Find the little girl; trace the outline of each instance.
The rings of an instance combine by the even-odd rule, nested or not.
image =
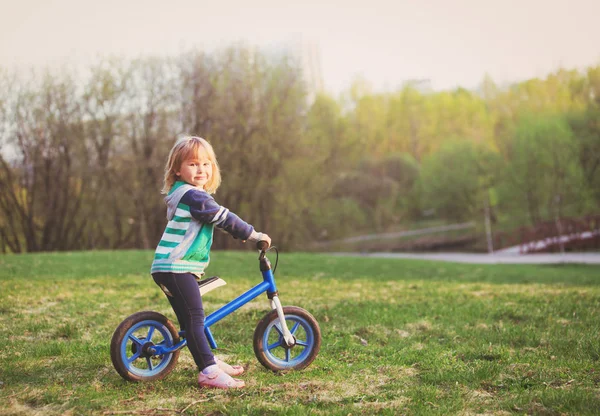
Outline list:
[[[151,270],[153,279],[166,295],[186,336],[188,347],[200,371],[198,381],[201,387],[226,388],[240,388],[245,386],[244,381],[231,377],[242,374],[243,370],[242,366],[231,366],[216,358],[212,353],[204,332],[205,315],[196,278],[202,276],[209,262],[209,253],[213,238],[213,230],[216,225],[238,239],[245,241],[265,241],[270,245],[270,237],[263,233],[256,232],[253,227],[216,202],[211,195],[215,193],[221,182],[220,172],[213,147],[203,138],[187,136],[178,140],[170,152],[166,166],[162,193],[166,194],[167,214],[168,223],[156,250]]]

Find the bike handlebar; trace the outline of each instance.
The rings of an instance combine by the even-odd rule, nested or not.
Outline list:
[[[257,244],[257,249],[263,252],[266,251],[266,250],[269,246],[267,241],[259,241]]]
[[[258,250],[260,251],[259,257],[260,267],[261,273],[271,269],[271,265],[269,261],[266,257],[266,252],[270,245],[268,241],[259,241],[256,245]],[[273,276],[277,267],[279,254],[275,246],[270,247],[274,249],[277,255],[274,268],[272,270]]]

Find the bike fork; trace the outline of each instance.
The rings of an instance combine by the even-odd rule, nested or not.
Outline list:
[[[277,295],[274,295],[270,300],[271,308],[277,311],[278,316],[284,339],[287,345],[291,347],[291,346],[295,345],[296,341],[295,337],[291,333],[288,328],[286,322],[285,317],[281,303]]]

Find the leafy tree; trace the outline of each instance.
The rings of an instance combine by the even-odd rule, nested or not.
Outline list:
[[[304,181],[296,172],[288,171],[287,162],[294,159],[295,155],[301,154],[302,115],[306,113],[306,95],[299,68],[291,58],[285,55],[269,59],[249,48],[229,48],[215,58],[218,74],[212,80],[215,93],[212,105],[206,109],[205,117],[210,121],[209,128],[203,132],[194,132],[207,138],[215,147],[225,179],[219,194],[219,201],[239,213],[242,217],[250,219],[260,229],[267,230],[282,244],[291,240],[283,232],[298,226],[294,221],[299,214],[293,201],[296,196],[291,190],[300,191],[301,187],[296,188],[294,181]],[[215,242],[216,247],[229,247],[234,243],[228,238],[218,238]],[[275,224],[281,229],[283,234],[278,234]]]
[[[428,156],[423,162],[421,169],[420,183],[422,190],[423,203],[424,208],[434,208],[439,216],[447,219],[459,221],[475,218],[479,218],[490,189],[494,186],[496,179],[496,174],[501,163],[498,155],[485,146],[466,141],[451,141],[443,144],[439,151]]]
[[[295,187],[301,192],[292,192],[298,212],[295,223],[306,223],[306,227],[301,227],[296,231],[299,238],[308,241],[312,238],[322,238],[343,235],[344,231],[340,228],[345,222],[339,222],[339,218],[347,216],[351,218],[356,211],[360,209],[355,202],[341,203],[340,207],[345,207],[346,213],[338,217],[333,192],[338,175],[354,163],[361,147],[355,140],[356,136],[349,134],[348,123],[343,114],[341,103],[324,94],[318,94],[308,110],[298,152],[286,162],[287,170],[295,173]],[[358,222],[362,224],[362,220],[350,220],[356,228]],[[333,208],[331,215],[324,215],[328,210]]]
[[[426,84],[410,82],[395,92],[374,92],[365,81],[358,80],[339,100],[321,93],[310,103],[299,63],[284,52],[270,54],[239,45],[212,53],[189,51],[176,58],[146,58],[130,61],[106,59],[91,67],[86,84],[78,85],[69,71],[24,77],[0,70],[0,251],[10,251],[85,248],[153,247],[165,226],[164,207],[159,192],[165,158],[176,137],[182,133],[205,136],[216,148],[225,179],[217,199],[271,234],[284,247],[315,238],[340,238],[350,234],[383,230],[418,216],[422,208],[433,207],[447,219],[482,218],[481,210],[491,206],[498,218],[520,218],[524,210],[533,224],[548,218],[597,212],[599,204],[599,139],[600,66],[583,71],[558,70],[544,78],[534,79],[499,88],[488,75],[477,93],[465,90],[431,91]],[[216,239],[215,247],[233,247],[232,239]]]
[[[366,212],[359,205],[356,200],[346,197],[340,198],[327,198],[319,202],[319,210],[312,211],[312,215],[306,217],[307,222],[313,232],[309,239],[301,240],[297,243],[297,247],[305,248],[305,243],[322,240],[333,240],[358,234],[364,230],[369,224]]]
[[[579,161],[587,187],[592,193],[594,202],[594,209],[600,207],[600,106],[590,105],[586,111],[574,113],[569,117],[569,123],[576,139],[579,143]]]
[[[550,115],[522,117],[516,127],[509,148],[506,182],[503,191],[505,198],[510,198],[516,206],[528,212],[531,223],[534,225],[555,215],[562,216],[564,206],[580,206],[584,203],[586,191],[583,172],[579,160],[579,147],[571,129],[563,117]]]
[[[420,167],[416,160],[409,153],[393,153],[383,159],[380,165],[382,176],[390,178],[396,182],[398,187],[397,200],[394,208],[395,212],[395,221],[398,222],[409,219],[418,217],[420,209],[417,184],[420,176]]]

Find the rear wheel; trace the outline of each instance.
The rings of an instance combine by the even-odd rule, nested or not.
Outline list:
[[[179,350],[169,354],[157,355],[152,354],[152,347],[159,345],[166,348],[171,348],[179,342],[179,334],[173,324],[162,314],[151,311],[142,311],[134,314],[125,319],[117,328],[112,337],[110,350],[112,363],[118,373],[125,379],[129,381],[150,381],[164,378],[172,371],[176,364],[179,356]]]
[[[293,306],[283,307],[286,324],[295,341],[290,347],[285,341],[278,315],[276,310],[271,310],[258,324],[254,333],[253,344],[255,355],[261,364],[272,371],[297,370],[303,369],[312,363],[318,354],[321,343],[321,332],[317,321],[309,312],[301,308]]]

